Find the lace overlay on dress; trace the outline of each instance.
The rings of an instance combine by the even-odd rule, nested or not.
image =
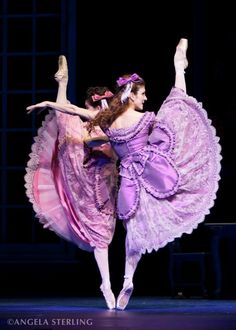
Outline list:
[[[84,166],[84,161],[87,156],[88,151],[85,147],[83,141],[86,131],[83,123],[79,117],[53,112],[46,117],[42,127],[38,130],[38,134],[32,147],[32,151],[29,162],[27,164],[25,180],[26,193],[30,201],[33,205],[36,215],[44,226],[54,231],[60,236],[73,242],[83,249],[90,251],[95,247],[105,248],[111,241],[114,233],[115,225],[115,213],[114,192],[116,189],[116,166],[114,161],[104,156],[105,161],[99,157],[92,160],[94,166],[88,167]],[[96,202],[96,195],[99,200],[99,208]]]
[[[152,116],[148,113],[143,119],[143,125],[142,120],[138,123],[139,129],[135,135],[127,129],[121,131],[109,130],[113,146],[124,158],[125,152],[129,152],[131,147],[135,150],[135,141],[139,141],[136,145],[140,146],[139,135],[144,138],[142,127],[150,127],[148,145],[156,147],[170,157],[178,173],[180,179],[177,188],[172,195],[161,198],[152,193],[143,185],[139,185],[139,201],[135,210],[125,221],[127,230],[126,245],[128,255],[140,254],[157,250],[184,233],[190,234],[204,219],[214,205],[220,175],[221,148],[215,129],[208,118],[207,113],[196,99],[188,95],[178,88],[173,88],[170,94],[164,102],[154,120],[147,120]],[[129,179],[140,183],[142,177],[137,175]],[[127,188],[124,187],[123,195],[128,197]],[[127,150],[125,140],[126,133],[129,145]],[[123,141],[123,145],[117,144]],[[143,166],[147,166],[144,161]]]

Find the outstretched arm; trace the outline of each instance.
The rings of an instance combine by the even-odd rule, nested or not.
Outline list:
[[[186,57],[186,53],[188,45],[188,40],[183,38],[182,38],[176,48],[175,56],[174,56],[175,76],[175,87],[182,89],[185,93],[186,91],[186,90],[185,71],[183,71],[187,68],[188,64],[187,58]]]
[[[49,101],[43,101],[43,102],[35,104],[35,105],[28,106],[26,109],[27,111],[27,113],[31,113],[33,111],[37,109],[40,109],[48,107],[57,111],[61,111],[61,112],[73,115],[77,115],[82,117],[86,119],[87,120],[93,119],[97,115],[98,111],[89,110],[75,106],[76,105],[65,103],[67,104],[63,104]]]
[[[100,146],[104,144],[105,143],[109,142],[109,141],[108,137],[104,136],[99,136],[97,137],[87,137],[84,139],[84,143],[89,147],[91,148]]]
[[[46,108],[48,107],[57,111],[73,115],[77,115],[87,120],[93,119],[96,115],[98,111],[93,111],[78,107],[70,103],[67,99],[67,94],[68,74],[68,70],[66,58],[63,54],[59,58],[59,68],[54,77],[58,83],[58,87],[57,96],[56,102],[45,101],[34,105],[32,105],[26,108],[28,114],[35,110],[40,109]]]

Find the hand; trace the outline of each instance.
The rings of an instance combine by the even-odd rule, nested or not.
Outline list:
[[[48,101],[44,101],[39,103],[38,103],[34,105],[29,106],[26,108],[27,114],[29,114],[35,110],[40,109],[41,109],[41,111],[45,109],[49,106],[49,102]]]
[[[91,148],[100,146],[104,144],[105,143],[109,142],[109,140],[107,136],[101,136],[97,137],[88,137],[84,139],[84,143],[89,147]]]

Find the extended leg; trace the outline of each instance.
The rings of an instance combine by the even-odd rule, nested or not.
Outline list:
[[[101,249],[95,248],[94,253],[95,259],[97,263],[101,276],[102,280],[102,284],[100,288],[105,298],[108,308],[111,309],[115,308],[115,299],[114,295],[111,290],[110,283],[110,278],[108,258],[108,248]],[[67,63],[65,56],[61,55],[58,62],[59,66],[58,70],[54,77],[58,84],[58,89],[56,102],[65,104],[69,102],[67,99],[68,70]]]

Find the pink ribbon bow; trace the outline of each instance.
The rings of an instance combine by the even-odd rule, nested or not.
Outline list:
[[[112,97],[114,95],[111,91],[107,91],[102,95],[94,94],[92,97],[92,99],[94,102],[97,101],[108,98]]]

